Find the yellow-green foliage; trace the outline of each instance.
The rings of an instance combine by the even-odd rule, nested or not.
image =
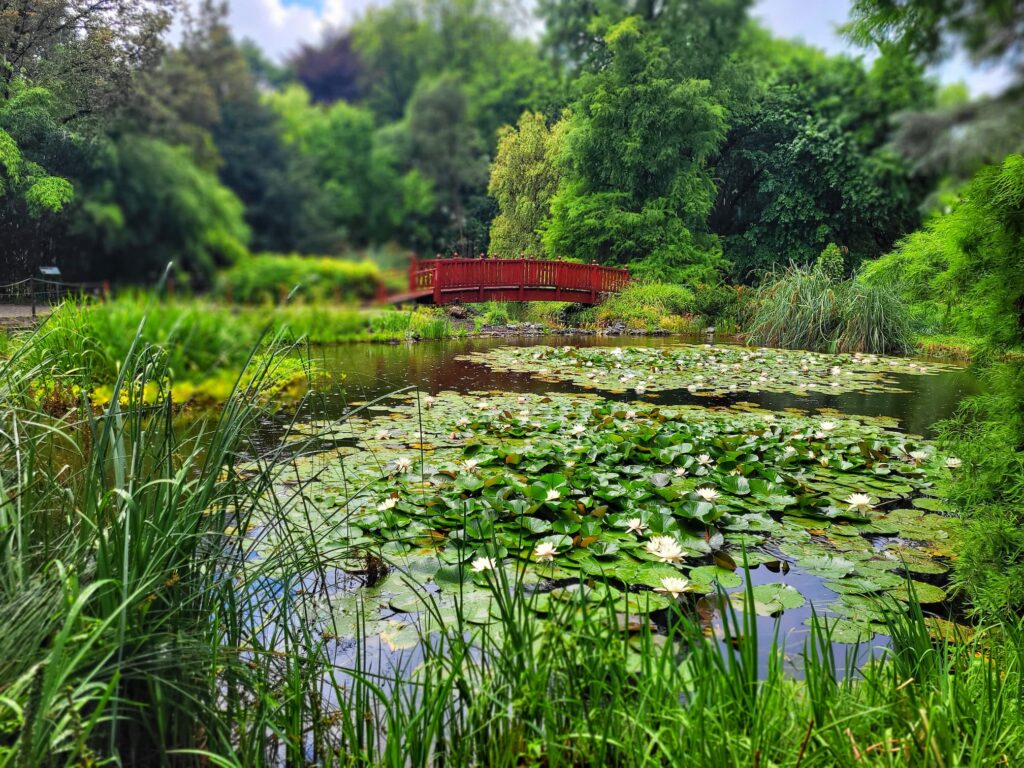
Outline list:
[[[622,291],[610,296],[597,307],[596,320],[599,327],[620,321],[630,328],[651,331],[661,329],[673,331],[688,330],[701,323],[693,308],[694,293],[681,285],[658,283],[634,283]],[[694,322],[680,321],[682,317]]]
[[[235,301],[246,303],[276,302],[294,292],[293,296],[314,300],[368,300],[375,296],[382,279],[380,271],[375,263],[367,259],[358,261],[326,256],[317,257],[297,255],[260,254],[240,261],[219,275],[218,289],[221,294]]]

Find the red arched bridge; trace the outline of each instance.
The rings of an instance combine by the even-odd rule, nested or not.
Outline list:
[[[597,304],[605,294],[619,291],[627,285],[630,279],[628,270],[581,263],[524,259],[449,258],[422,260],[413,257],[410,264],[408,292],[388,297],[390,303],[416,302],[436,305],[493,301],[563,301],[587,304]]]

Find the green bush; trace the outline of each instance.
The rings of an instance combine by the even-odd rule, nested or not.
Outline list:
[[[638,283],[634,282],[620,292],[610,296],[596,308],[596,318],[598,325],[602,326],[619,321],[625,323],[628,327],[652,331],[661,327],[665,318],[693,315],[694,293],[681,285],[662,283]]]
[[[751,320],[748,327],[748,341],[757,345],[825,351],[884,353],[904,353],[911,348],[910,324],[906,306],[893,291],[884,286],[862,283],[854,280],[835,282],[822,270],[791,267],[780,276],[768,281],[759,288],[754,299]]]
[[[242,303],[276,302],[295,291],[293,295],[314,301],[360,301],[374,298],[382,279],[381,272],[375,263],[369,260],[356,261],[332,257],[317,257],[293,255],[261,254],[243,259],[219,275],[218,292],[223,296]]]

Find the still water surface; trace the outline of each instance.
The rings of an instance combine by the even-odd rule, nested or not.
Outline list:
[[[604,346],[663,346],[704,340],[673,337],[563,337],[533,338],[474,338],[410,344],[382,345],[358,344],[316,348],[310,354],[325,378],[324,396],[313,399],[299,416],[339,419],[356,403],[368,401],[411,385],[430,395],[444,390],[457,392],[574,393],[589,391],[572,383],[540,381],[525,373],[496,372],[481,364],[456,360],[457,356],[505,345]],[[923,376],[896,374],[903,392],[833,394],[820,389],[801,395],[795,393],[747,392],[727,397],[700,397],[681,389],[637,396],[634,392],[619,394],[597,392],[610,399],[677,405],[725,406],[738,401],[751,402],[770,410],[799,409],[811,414],[820,409],[833,409],[849,415],[891,417],[899,420],[899,428],[911,434],[934,437],[936,423],[952,415],[963,398],[978,392],[978,383],[966,367]],[[782,579],[796,588],[809,599],[803,608],[785,611],[778,620],[779,637],[795,673],[799,675],[799,656],[808,633],[804,622],[810,614],[812,604],[821,605],[836,597],[818,578],[794,568]],[[375,658],[370,663],[384,670],[396,666],[414,668],[418,654],[415,649],[396,654],[372,640],[368,649]],[[758,566],[748,571],[754,584],[780,581],[780,575]],[[771,642],[776,619],[758,618],[760,637],[766,646]],[[860,661],[888,641],[880,636],[857,650]],[[352,644],[340,640],[336,652],[341,664],[352,654]],[[836,645],[840,666],[851,646]],[[943,606],[948,618],[955,607]]]

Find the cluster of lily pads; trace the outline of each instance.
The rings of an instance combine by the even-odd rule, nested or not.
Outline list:
[[[785,578],[792,568],[819,578],[834,597],[825,608],[836,618],[836,640],[861,640],[880,630],[889,606],[879,596],[907,600],[910,588],[923,603],[939,603],[946,596],[941,584],[958,526],[937,497],[934,482],[942,474],[958,471],[957,459],[939,455],[927,441],[898,432],[886,420],[768,413],[755,410],[623,405],[590,395],[414,394],[392,404],[377,406],[339,426],[334,438],[351,441],[345,452],[306,459],[320,462],[305,493],[325,517],[344,519],[344,546],[372,548],[440,586],[439,601],[470,598],[482,623],[489,619],[486,597],[499,572],[524,572],[540,594],[533,603],[540,613],[599,582],[631,615],[648,613],[742,583],[738,563],[779,573],[779,580],[754,587],[755,611],[768,615],[804,605],[805,597]],[[388,604],[396,614],[413,611],[414,598],[402,589]]]
[[[496,371],[529,373],[548,381],[568,381],[581,386],[613,392],[652,392],[687,389],[691,394],[709,397],[738,392],[779,392],[803,394],[814,391],[831,393],[901,391],[894,374],[933,374],[949,369],[945,365],[866,354],[829,354],[790,350],[707,344],[652,347],[582,347],[561,346],[500,347],[461,356],[460,360],[484,364]]]

